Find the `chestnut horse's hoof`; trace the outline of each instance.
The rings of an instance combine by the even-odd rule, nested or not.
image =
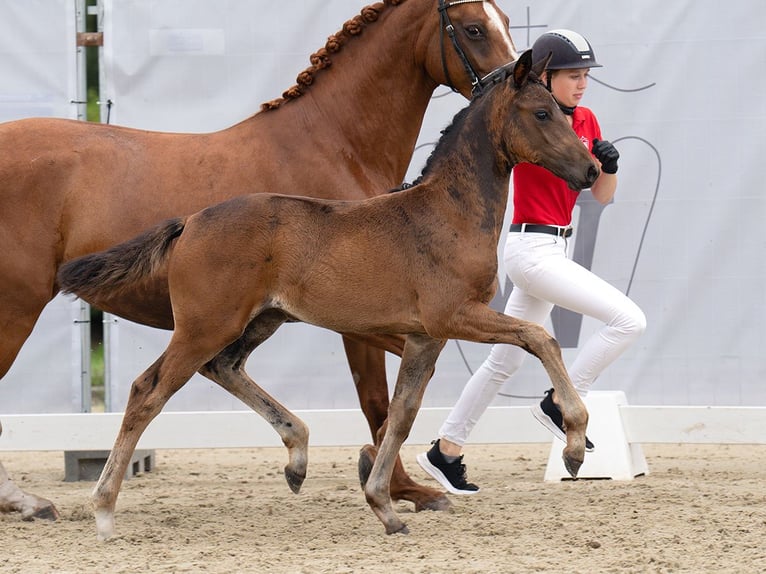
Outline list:
[[[444,493],[440,493],[437,497],[417,501],[415,507],[416,513],[424,510],[437,511],[452,511],[452,504],[448,497]]]
[[[572,478],[576,479],[580,468],[583,462],[583,459],[578,459],[571,456],[564,455],[562,456],[565,468]]]
[[[32,512],[26,513],[22,513],[22,519],[25,521],[31,521],[37,519],[53,521],[57,521],[60,517],[60,514],[52,502],[45,500],[41,500],[42,505],[35,508]]]
[[[405,523],[400,523],[397,525],[386,526],[386,534],[390,535],[393,534],[400,534],[405,535],[409,534],[409,530]]]
[[[33,518],[54,521],[58,520],[61,517],[58,511],[52,503],[48,503],[48,505],[39,509],[34,513]]]
[[[287,465],[284,470],[285,478],[289,486],[293,493],[298,494],[306,477],[306,474],[300,474],[294,471]]]

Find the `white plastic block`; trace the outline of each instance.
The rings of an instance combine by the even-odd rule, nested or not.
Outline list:
[[[586,434],[595,446],[594,452],[586,453],[584,462],[579,471],[577,479],[598,479],[631,480],[637,476],[648,474],[648,467],[640,444],[628,442],[621,415],[620,406],[628,404],[623,391],[590,391],[584,401],[589,413],[589,420]],[[545,481],[558,481],[571,478],[564,466],[562,455],[565,444],[554,437],[544,478]]]

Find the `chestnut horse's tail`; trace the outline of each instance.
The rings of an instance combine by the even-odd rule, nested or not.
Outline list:
[[[163,267],[171,251],[176,238],[182,233],[186,222],[186,218],[174,218],[146,231],[133,239],[104,251],[83,256],[67,262],[60,267],[57,277],[60,289],[63,293],[74,294],[87,301],[91,301],[106,293],[113,294],[150,278],[158,269]]]

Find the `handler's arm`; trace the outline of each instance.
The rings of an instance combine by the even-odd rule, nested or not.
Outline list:
[[[615,193],[617,185],[617,175],[602,172],[591,188],[591,193],[596,200],[603,205],[608,204],[612,199]]]

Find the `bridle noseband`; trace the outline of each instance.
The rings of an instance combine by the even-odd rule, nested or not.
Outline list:
[[[495,74],[499,69],[494,70],[482,78],[479,77],[457,40],[454,27],[449,17],[448,12],[449,8],[457,5],[469,3],[482,2],[487,0],[455,0],[448,2],[445,0],[439,0],[438,10],[440,15],[440,24],[449,37],[458,56],[462,62],[465,69],[471,81],[471,95],[474,97],[483,93],[487,86],[490,85],[495,78]],[[440,34],[441,61],[448,85],[454,92],[458,92],[452,80],[447,66],[444,41],[444,35]]]

